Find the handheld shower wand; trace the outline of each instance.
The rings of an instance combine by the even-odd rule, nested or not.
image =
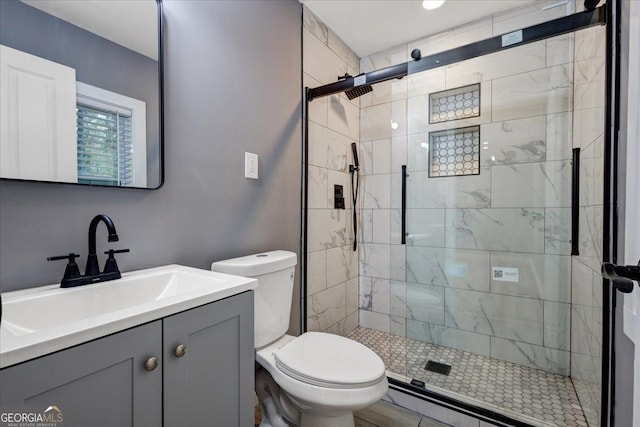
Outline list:
[[[359,170],[359,161],[357,151],[357,147],[355,142],[354,142],[352,143],[351,144],[352,154],[354,163],[353,165],[349,165],[349,172],[352,173]]]
[[[357,151],[357,147],[355,142],[351,143],[352,155],[354,164],[349,165],[349,172],[351,175],[351,184],[353,207],[353,251],[357,251],[357,214],[356,207],[359,183],[359,161]],[[355,183],[353,182],[355,177]]]

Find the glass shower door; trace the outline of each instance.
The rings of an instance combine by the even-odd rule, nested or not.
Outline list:
[[[551,422],[571,414],[571,404],[577,404],[570,379],[571,255],[571,206],[573,90],[572,36],[566,35],[409,76],[406,103],[406,204],[401,214],[405,222],[404,282],[392,283],[390,299],[403,309],[391,314],[397,323],[404,323],[407,342],[406,377],[425,382],[430,387],[481,402],[489,409]]]
[[[603,296],[600,271],[603,243],[603,210],[604,92],[605,68],[604,27],[594,27],[508,49],[377,84],[372,94],[360,98],[360,149],[363,195],[358,208],[361,222],[359,241],[359,326],[348,335],[372,348],[384,359],[390,377],[532,425],[599,425],[602,392]],[[473,26],[467,34],[458,30],[363,59],[362,63],[403,58],[416,46],[426,55],[463,44],[459,38],[481,39],[476,30],[496,34],[529,24],[540,17],[536,11],[514,15],[513,27],[505,28],[503,17],[495,17],[483,28]],[[556,14],[570,13],[573,3],[551,5]]]

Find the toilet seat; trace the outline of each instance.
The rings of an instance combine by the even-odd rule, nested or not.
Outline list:
[[[350,389],[368,387],[378,383],[386,376],[384,364],[378,355],[365,346],[355,341],[336,335],[317,332],[307,332],[289,342],[273,352],[277,368],[286,375],[304,383],[326,388],[341,389]]]

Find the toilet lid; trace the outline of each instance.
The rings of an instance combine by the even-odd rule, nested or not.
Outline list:
[[[317,332],[307,332],[292,341],[274,352],[276,366],[284,373],[296,379],[309,384],[332,388],[356,388],[369,386],[378,383],[385,375],[385,367],[380,357],[367,347],[355,341],[336,335]]]

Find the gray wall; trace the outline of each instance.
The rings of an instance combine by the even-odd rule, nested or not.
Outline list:
[[[0,181],[0,290],[5,291],[60,282],[65,262],[47,262],[45,257],[74,251],[83,254],[78,263],[83,269],[87,251],[87,232],[90,219],[97,213],[106,213],[113,219],[121,239],[110,247],[131,249],[131,253],[118,256],[120,268],[125,271],[173,263],[209,269],[211,261],[273,249],[300,250],[301,129],[301,7],[296,0],[271,2],[251,1],[232,2],[168,0],[164,2],[165,23],[165,185],[158,190],[96,188],[74,185]],[[260,181],[245,180],[243,166],[245,150],[259,154]],[[297,285],[294,295],[292,332],[298,329]],[[98,238],[100,251],[107,249],[106,232],[100,225]]]
[[[145,56],[110,41],[28,5],[16,0],[0,1],[0,42],[4,45],[74,68],[78,81],[132,96],[150,103],[157,103],[157,62]]]

